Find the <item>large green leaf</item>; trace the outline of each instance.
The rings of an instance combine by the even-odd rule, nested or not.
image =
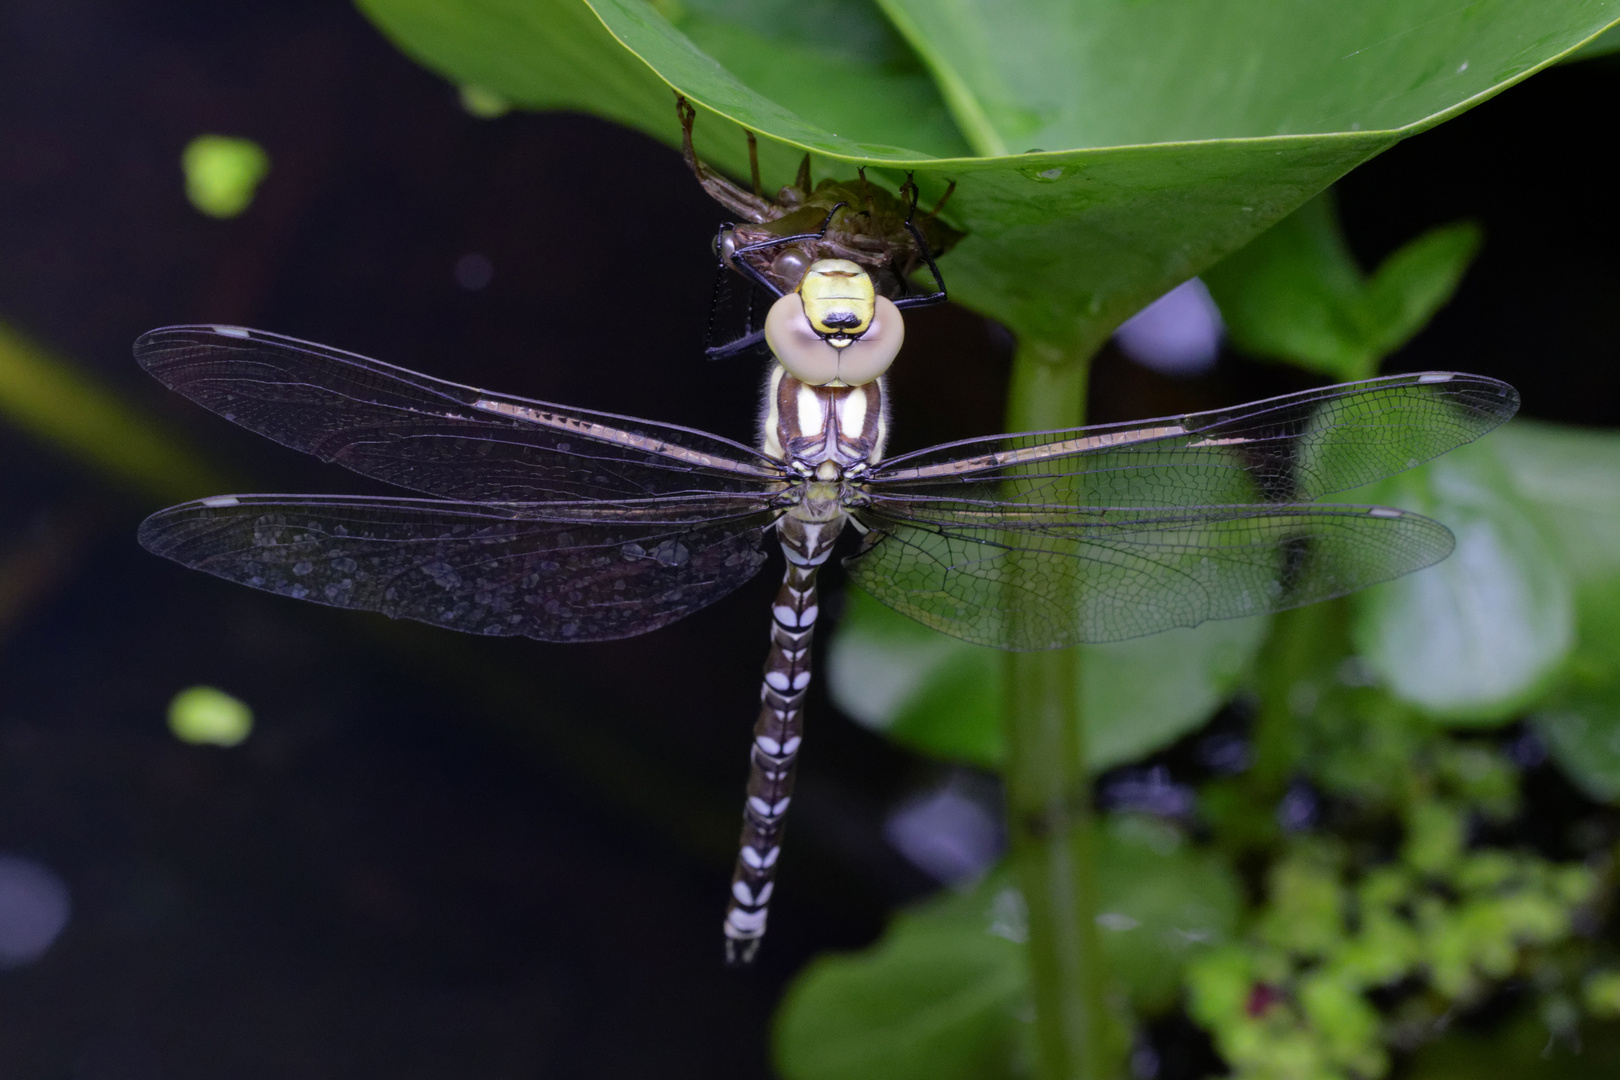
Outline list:
[[[1028,336],[1072,351],[1087,351],[1141,305],[1235,250],[1355,165],[1546,66],[1620,17],[1620,0],[1480,0],[1460,7],[1448,0],[1340,0],[1305,6],[1271,0],[1043,3],[1033,0],[977,3],[895,0],[883,6],[916,54],[897,53],[859,0],[829,2],[808,19],[791,0],[761,0],[748,11],[721,2],[664,5],[691,34],[639,0],[359,0],[362,7],[403,49],[457,81],[494,91],[523,106],[590,110],[673,142],[678,136],[668,85],[699,103],[703,154],[736,172],[745,162],[742,137],[724,118],[767,135],[761,155],[772,182],[785,180],[797,152],[813,151],[822,170],[866,164],[915,169],[926,191],[958,183],[949,216],[971,233],[949,258],[952,294]],[[914,76],[920,59],[941,90],[931,94]],[[961,135],[942,126],[941,98]],[[842,48],[846,25],[858,47]],[[963,142],[983,156],[961,156]]]
[[[1563,685],[1537,709],[1532,722],[1568,775],[1587,793],[1597,799],[1620,801],[1620,647],[1620,587],[1612,588],[1607,608],[1584,613],[1580,625],[1581,640],[1573,655]]]
[[[1340,230],[1330,192],[1322,194],[1203,276],[1218,304],[1230,339],[1239,349],[1259,357],[1288,361],[1343,381],[1374,376],[1379,362],[1414,335],[1449,300],[1479,245],[1479,228],[1467,222],[1431,229],[1393,253],[1369,279],[1357,265]]]
[[[1023,902],[1005,870],[997,870],[966,895],[949,895],[896,917],[879,944],[862,953],[823,956],[804,969],[783,1002],[776,1033],[778,1067],[791,1080],[983,1080],[1027,1075],[1028,998]],[[1099,922],[1108,967],[1135,1009],[1156,1013],[1174,1004],[1181,968],[1197,952],[1232,935],[1241,907],[1241,889],[1230,870],[1213,855],[1188,848],[1175,830],[1151,821],[1118,817],[1103,830],[1098,858]]]
[[[1004,669],[1000,653],[937,633],[852,589],[848,607],[830,648],[828,666],[831,691],[838,705],[861,722],[905,744],[935,755],[991,767],[1000,765],[1004,751],[1001,715]],[[1160,748],[1201,724],[1230,694],[1265,636],[1267,619],[1228,620],[1122,642],[1073,649],[1085,723],[1084,743],[1089,767],[1095,772],[1132,760]]]
[[[1432,516],[1449,526],[1457,538],[1457,549],[1440,565],[1353,596],[1352,636],[1363,658],[1397,696],[1444,720],[1491,723],[1509,719],[1548,688],[1575,643],[1573,580],[1537,509],[1519,494],[1499,452],[1505,432],[1497,432],[1367,492],[1351,493],[1345,500],[1385,502]]]
[[[1609,582],[1620,577],[1620,432],[1583,429],[1518,419],[1489,438],[1520,497],[1538,509],[1579,589],[1594,587],[1606,595]],[[1602,606],[1595,597],[1592,606]]]

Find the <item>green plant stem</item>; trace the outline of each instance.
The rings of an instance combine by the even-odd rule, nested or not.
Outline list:
[[[90,466],[116,486],[142,492],[142,498],[181,499],[227,490],[230,483],[206,461],[206,457],[92,377],[0,322],[0,419]]]
[[[1105,976],[1096,929],[1096,841],[1073,649],[1039,653],[1007,654],[1004,723],[1007,751],[1004,774],[1012,857],[1028,910],[1030,976],[1035,1007],[1036,1075],[1040,1080],[1106,1080],[1115,1072],[1106,1045]],[[1009,398],[1009,430],[1039,430],[1075,426],[1083,420],[1089,357],[1026,341],[1021,342]]]
[[[1316,673],[1312,667],[1324,653],[1322,644],[1343,614],[1339,603],[1323,603],[1278,613],[1273,622],[1271,632],[1258,660],[1260,700],[1253,731],[1255,761],[1244,784],[1257,800],[1271,805],[1283,796],[1298,764],[1300,751],[1293,697],[1297,687]]]

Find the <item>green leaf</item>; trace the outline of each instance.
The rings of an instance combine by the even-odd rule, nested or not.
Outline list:
[[[865,141],[882,146],[914,146],[934,157],[961,157],[970,153],[925,67],[868,0],[802,0],[792,3],[762,3],[757,0],[686,0],[673,25],[751,89],[830,131],[860,130]]]
[[[904,744],[938,756],[995,768],[1004,752],[1000,719],[1003,669],[1001,653],[939,634],[852,589],[847,609],[830,646],[828,669],[832,697],[850,716]],[[1265,637],[1267,619],[1228,620],[1123,642],[1075,649],[1089,766],[1096,772],[1132,760],[1169,744],[1207,719],[1229,696]]]
[[[1620,51],[1620,26],[1610,28],[1589,41],[1566,58],[1567,61],[1585,60],[1608,55]]]
[[[810,963],[788,991],[779,1014],[775,1038],[778,1069],[789,1080],[909,1080],[993,1080],[1020,1075],[1015,1066],[1026,1025],[1017,1019],[1028,998],[1022,950],[1008,935],[1022,933],[1015,925],[1022,900],[1004,883],[992,890],[983,888],[967,898],[954,897],[897,917],[879,944],[858,955],[825,954]]]
[[[1575,783],[1593,799],[1620,802],[1620,692],[1620,686],[1612,684],[1599,693],[1571,693],[1537,712],[1532,725],[1545,741],[1553,757]]]
[[[1520,497],[1539,510],[1544,523],[1579,586],[1595,585],[1604,590],[1609,581],[1620,576],[1620,455],[1620,432],[1583,429],[1519,419],[1492,435],[1490,440]]]
[[[1144,304],[1238,248],[1363,160],[1520,80],[1595,34],[1620,14],[1620,0],[1549,0],[1532,8],[1506,0],[1458,6],[1446,0],[1348,0],[1286,9],[1273,0],[1046,3],[1017,0],[987,6],[895,0],[883,6],[915,54],[895,52],[854,0],[828,5],[818,20],[795,15],[791,0],[763,0],[749,12],[722,3],[666,4],[690,35],[638,0],[360,0],[362,9],[408,52],[454,79],[530,107],[584,109],[639,128],[673,145],[678,137],[669,85],[698,103],[701,151],[709,160],[740,173],[747,158],[738,123],[763,134],[762,165],[770,185],[789,178],[799,152],[812,151],[821,173],[888,164],[890,185],[911,168],[929,195],[958,183],[948,216],[970,232],[947,265],[953,296],[1034,339],[1083,355]],[[917,62],[927,66],[939,91],[928,94],[914,76]],[[940,100],[948,107],[960,136],[941,126]],[[845,24],[860,47],[843,49]],[[963,143],[988,156],[965,157]]]
[[[1027,1075],[1029,994],[1022,944],[1025,934],[1023,903],[1006,870],[1000,868],[967,893],[947,895],[897,917],[878,944],[860,953],[824,956],[811,963],[789,989],[777,1018],[776,1040],[777,1067],[788,1080],[984,1080]],[[1178,994],[1182,965],[1202,950],[1225,940],[1233,933],[1241,906],[1241,888],[1224,863],[1208,853],[1189,848],[1174,829],[1143,819],[1115,818],[1102,831],[1098,857],[1099,923],[1107,964],[1136,1008],[1150,1013],[1170,1007]]]
[[[1575,642],[1575,618],[1572,579],[1534,509],[1519,496],[1497,450],[1501,433],[1457,450],[1374,489],[1347,495],[1344,501],[1377,501],[1427,514],[1447,525],[1457,537],[1457,549],[1443,563],[1352,597],[1352,637],[1362,657],[1396,696],[1443,720],[1489,724],[1509,719],[1546,689]]]
[[[1568,775],[1596,799],[1620,800],[1620,539],[1620,432],[1586,430],[1518,420],[1496,435],[1497,451],[1522,499],[1536,508],[1564,566],[1574,580],[1578,640],[1559,689],[1539,706],[1533,722]]]
[[[1352,257],[1339,226],[1330,193],[1324,193],[1207,273],[1204,278],[1222,312],[1229,337],[1238,348],[1257,357],[1286,361],[1345,381],[1373,376],[1380,361],[1414,335],[1451,296],[1479,246],[1479,228],[1466,222],[1427,231],[1389,257],[1371,279],[1366,279]]]
[[[1399,348],[1427,324],[1436,312],[1449,301],[1479,249],[1482,235],[1478,226],[1471,222],[1458,222],[1427,230],[1388,257],[1368,282],[1360,309],[1360,319],[1373,361],[1366,370],[1369,376],[1375,372],[1378,360]]]

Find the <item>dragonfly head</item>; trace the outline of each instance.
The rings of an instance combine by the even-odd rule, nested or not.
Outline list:
[[[903,341],[904,330],[901,316],[890,300],[877,294],[870,275],[853,261],[830,259],[813,262],[805,272],[797,290],[779,297],[767,316],[764,336],[773,353],[788,371],[807,385],[860,385],[875,380],[889,368]]]

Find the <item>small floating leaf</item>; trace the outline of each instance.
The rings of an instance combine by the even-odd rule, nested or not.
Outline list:
[[[171,701],[168,712],[168,724],[171,732],[185,743],[234,747],[246,739],[252,730],[253,716],[251,708],[240,700],[216,688],[205,686],[193,686],[182,691]]]
[[[218,218],[230,218],[239,215],[250,205],[258,186],[269,170],[269,156],[258,144],[248,139],[214,135],[201,135],[189,142],[182,154],[182,168],[185,175],[187,198],[202,213]]]

